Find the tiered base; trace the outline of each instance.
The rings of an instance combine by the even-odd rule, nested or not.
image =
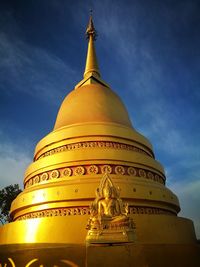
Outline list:
[[[133,219],[136,226],[136,239],[133,244],[124,242],[118,243],[116,239],[114,244],[107,243],[91,244],[86,243],[87,230],[85,229],[88,219],[86,215],[80,216],[52,217],[32,219],[10,223],[0,228],[0,267],[60,267],[64,266],[95,267],[101,266],[110,267],[130,267],[134,266],[141,267],[200,267],[200,245],[197,245],[192,221],[174,216],[160,215],[142,215],[135,215]]]
[[[145,244],[147,245],[131,244],[117,244],[112,246],[107,244],[95,245],[91,245],[87,247],[83,245],[55,244],[28,244],[24,245],[6,245],[0,246],[0,266],[13,267],[62,267],[66,266],[81,267],[133,267],[131,266],[143,267],[200,267],[200,245],[179,245],[177,244],[157,245]]]

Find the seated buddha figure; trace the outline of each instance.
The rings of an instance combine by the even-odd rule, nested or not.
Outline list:
[[[108,183],[107,183],[103,190],[103,198],[98,201],[98,214],[100,218],[98,218],[102,221],[103,220],[114,222],[116,222],[123,221],[127,219],[127,217],[123,211],[122,208],[122,204],[115,194],[111,191],[114,191],[112,187],[110,187]]]
[[[122,201],[119,197],[119,194],[113,184],[110,178],[106,175],[107,176],[103,177],[103,181],[101,181],[100,186],[97,190],[97,197],[93,203],[91,207],[91,216],[88,222],[87,230],[88,229],[109,229],[116,228],[131,227],[131,221],[127,215],[128,211],[128,204],[124,207],[122,203]]]

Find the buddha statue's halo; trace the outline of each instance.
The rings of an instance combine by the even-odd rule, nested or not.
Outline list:
[[[105,174],[102,178],[100,182],[100,185],[98,189],[97,188],[98,194],[100,197],[104,197],[104,190],[108,190],[111,191],[111,195],[113,196],[114,195],[115,197],[115,191],[117,191],[113,189],[115,188],[113,183],[109,177],[107,173],[105,173]]]

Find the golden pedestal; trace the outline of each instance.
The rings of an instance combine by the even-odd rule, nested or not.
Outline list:
[[[90,244],[104,244],[106,243],[111,244],[122,243],[135,242],[135,234],[133,230],[104,230],[101,232],[100,232],[96,230],[89,230],[86,238],[86,242]]]

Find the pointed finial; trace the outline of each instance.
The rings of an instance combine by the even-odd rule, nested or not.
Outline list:
[[[95,49],[95,42],[94,42],[97,36],[97,34],[96,30],[94,26],[92,15],[93,12],[91,8],[90,13],[89,22],[86,30],[86,34],[88,41],[88,45],[86,61],[84,74],[83,75],[83,80],[82,80],[74,87],[77,88],[81,87],[87,84],[98,83],[106,87],[110,88],[108,84],[100,78],[100,71],[98,65]]]
[[[92,17],[92,12],[90,9],[90,16],[88,25],[86,30],[86,34],[88,41],[89,39],[88,45],[88,49],[86,63],[84,75],[84,78],[89,76],[92,75],[98,77],[100,77],[100,74],[97,61],[95,49],[94,42],[96,39],[97,33],[95,29]]]
[[[89,21],[86,31],[86,33],[87,38],[88,40],[91,35],[94,41],[95,39],[96,41],[97,33],[95,29],[92,17],[92,12],[93,14],[92,8],[90,11],[90,16]]]

